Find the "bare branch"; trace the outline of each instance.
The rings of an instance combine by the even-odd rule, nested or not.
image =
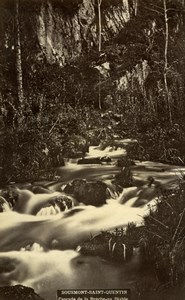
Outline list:
[[[184,207],[182,214],[181,212],[181,216],[178,223],[174,234],[172,238],[172,242],[175,240],[177,233],[179,229],[180,225],[182,221],[183,216],[184,216],[185,209]]]
[[[143,8],[148,10],[151,11],[155,12],[163,16],[164,16],[164,13],[161,12],[151,8],[144,6],[142,6]]]
[[[60,116],[60,114],[57,119],[49,131],[49,135],[48,139],[50,137],[52,132],[59,120]]]
[[[152,219],[158,223],[163,226],[167,229],[168,229],[170,228],[155,218],[150,215],[148,217]]]
[[[145,227],[145,231],[147,231],[147,232],[152,234],[165,242],[167,241],[162,237],[156,233],[152,232],[153,231],[147,230]]]

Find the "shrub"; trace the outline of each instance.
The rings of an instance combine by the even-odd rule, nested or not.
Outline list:
[[[181,285],[185,279],[185,264],[183,262],[185,258],[185,245],[184,241],[185,229],[185,184],[183,183],[179,187],[172,191],[167,191],[163,192],[161,197],[157,201],[155,211],[151,206],[149,215],[144,218],[145,225],[142,238],[140,240],[141,252],[143,260],[147,263],[153,266],[158,278],[159,282],[167,283],[173,286]]]

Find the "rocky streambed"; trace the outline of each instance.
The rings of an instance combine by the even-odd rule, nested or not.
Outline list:
[[[5,271],[4,266],[4,260],[12,263],[12,259],[18,261],[19,270],[16,274],[24,274],[12,280],[4,281],[3,285],[20,284],[33,288],[42,297],[49,300],[54,299],[56,290],[62,288],[133,288],[139,277],[144,273],[139,256],[138,241],[140,237],[140,228],[142,228],[142,216],[147,214],[148,205],[152,206],[163,190],[172,190],[179,187],[179,182],[184,180],[185,168],[177,166],[147,161],[142,162],[133,160],[126,156],[126,147],[136,141],[124,140],[107,147],[98,146],[90,147],[89,152],[86,157],[66,161],[64,166],[57,169],[55,180],[51,181],[46,180],[32,183],[12,184],[1,189],[0,204],[2,214],[0,214],[1,223],[0,230],[0,248],[5,254],[0,254],[0,265],[4,271],[1,276],[4,280]],[[137,224],[133,236],[130,231],[126,232],[127,223],[135,222]],[[44,263],[44,256],[48,261],[51,271],[47,274]],[[38,271],[43,268],[42,277]],[[47,285],[48,279],[50,283],[50,290]],[[99,269],[99,276],[96,275]],[[149,273],[152,279],[153,274]]]

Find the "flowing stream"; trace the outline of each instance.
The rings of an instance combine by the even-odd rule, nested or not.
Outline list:
[[[122,157],[126,154],[125,149],[109,147],[103,150],[99,147],[90,147],[87,158],[110,156],[111,161],[100,164],[77,164],[77,160],[73,159],[69,160],[64,167],[58,168],[57,173],[60,180],[53,182],[42,182],[42,186],[51,192],[47,194],[34,194],[23,185],[18,189],[19,195],[17,211],[8,211],[0,214],[0,281],[1,285],[9,285],[22,284],[34,288],[36,292],[48,300],[54,300],[56,296],[56,289],[79,288],[131,288],[141,274],[139,255],[137,250],[130,260],[120,265],[106,261],[101,258],[82,255],[75,250],[78,245],[88,239],[91,235],[95,235],[104,230],[110,230],[121,226],[125,226],[130,222],[142,223],[142,216],[147,213],[147,205],[156,199],[158,186],[170,189],[176,186],[185,172],[185,168],[161,163],[136,161],[135,165],[131,167],[135,186],[124,189],[116,198],[108,199],[106,204],[100,207],[81,204],[61,213],[44,206],[54,197],[60,195],[67,183],[75,179],[100,180],[106,183],[108,187],[112,188],[112,181],[115,175],[119,173],[121,169],[116,163],[117,159]],[[31,215],[33,209],[40,203],[41,214]],[[149,185],[148,180],[149,176],[155,179],[155,184]],[[25,251],[27,245],[35,243],[31,251]]]

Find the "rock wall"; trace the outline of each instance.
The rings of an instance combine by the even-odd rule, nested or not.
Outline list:
[[[57,61],[61,67],[67,63],[72,62],[78,58],[81,54],[86,53],[94,46],[98,48],[98,18],[94,0],[84,0],[74,15],[66,14],[62,9],[54,8],[51,0],[47,1],[43,1],[41,5],[39,14],[37,16],[37,34],[40,47],[45,54],[48,61],[52,63]],[[122,3],[118,6],[112,6],[107,9],[102,10],[102,42],[106,41],[118,34],[125,24],[130,18],[129,7],[128,0],[122,0]]]

